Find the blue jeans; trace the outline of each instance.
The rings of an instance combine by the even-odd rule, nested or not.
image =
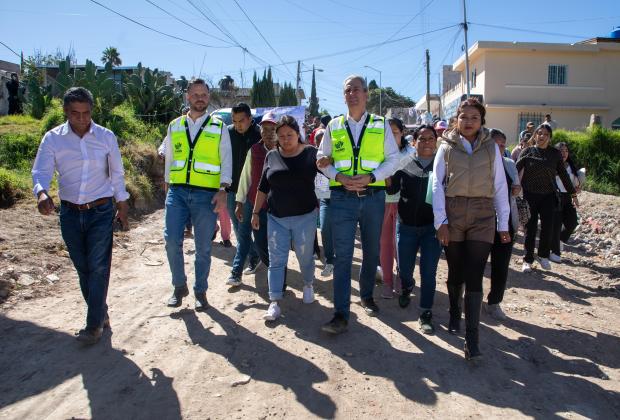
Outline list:
[[[255,261],[259,258],[252,239],[251,217],[253,205],[247,199],[243,206],[243,221],[239,222],[235,215],[235,208],[236,204],[235,197],[236,193],[230,191],[227,195],[227,206],[237,240],[236,253],[232,265],[232,275],[241,276],[246,260],[249,257],[251,261]]]
[[[279,218],[268,213],[267,231],[268,237],[269,258],[270,264],[268,270],[269,296],[272,301],[282,299],[285,274],[290,247],[292,240],[305,286],[313,286],[315,265],[314,260],[314,241],[316,233],[316,209],[306,214]]]
[[[211,245],[217,219],[217,214],[213,211],[215,207],[212,201],[216,192],[182,186],[171,185],[166,198],[165,209],[165,219],[164,236],[167,255],[172,277],[172,284],[176,287],[186,286],[187,280],[184,268],[183,242],[185,225],[190,218],[194,227],[195,257],[195,277],[194,292],[199,293],[205,292],[208,287],[208,280],[211,262]]]
[[[325,260],[326,264],[334,264],[334,249],[333,242],[331,221],[330,212],[330,199],[320,199],[320,209],[319,220],[322,237],[322,241]]]
[[[258,253],[260,259],[267,268],[269,265],[269,255],[267,235],[268,215],[266,208],[259,211],[259,221],[260,225],[258,230],[253,230],[254,245]]]
[[[417,252],[420,250],[420,275],[421,279],[420,292],[421,292],[419,305],[421,310],[430,310],[433,305],[436,283],[436,275],[438,263],[442,249],[440,244],[436,237],[436,232],[433,224],[419,227],[402,224],[399,218],[397,222],[397,238],[398,260],[400,276],[403,290],[407,289],[409,290],[413,289],[414,283],[413,277]]]
[[[62,236],[68,250],[71,259],[78,274],[81,291],[87,305],[86,328],[97,328],[102,326],[107,312],[107,306],[106,301],[109,282],[113,237],[113,222],[115,213],[112,199],[107,203],[85,211],[76,210],[62,203],[59,217]]]
[[[385,206],[385,191],[378,191],[373,194],[362,197],[340,190],[331,190],[330,205],[333,243],[335,254],[334,274],[333,279],[335,312],[347,319],[349,318],[351,294],[351,273],[355,238],[357,225],[360,225],[363,258],[360,273],[360,298],[365,299],[373,298],[376,268],[379,264],[379,245]]]

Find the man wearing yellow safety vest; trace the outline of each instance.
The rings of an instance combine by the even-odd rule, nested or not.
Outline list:
[[[182,299],[189,294],[184,267],[183,239],[186,222],[190,219],[194,227],[195,255],[195,279],[194,290],[196,311],[204,311],[208,306],[206,295],[211,259],[211,240],[216,226],[217,212],[226,208],[226,188],[231,184],[232,163],[230,137],[226,125],[218,118],[209,116],[206,112],[209,100],[209,88],[203,79],[195,79],[190,82],[187,89],[187,98],[190,108],[188,113],[177,118],[170,123],[165,141],[165,179],[169,184],[165,205],[165,222],[164,235],[174,291],[168,302],[169,307],[179,307],[182,303]]]
[[[379,309],[374,301],[373,296],[376,268],[379,264],[379,246],[385,203],[385,179],[394,173],[399,163],[399,151],[391,130],[384,118],[367,112],[368,91],[365,78],[358,75],[350,75],[343,83],[344,99],[349,111],[346,115],[332,119],[328,125],[317,155],[319,169],[330,178],[330,188],[331,192],[330,209],[335,256],[334,273],[334,297],[335,317],[322,327],[323,331],[335,334],[343,332],[347,329],[350,309],[351,277],[354,243],[358,222],[360,227],[363,258],[360,274],[360,289],[361,305],[369,316],[375,316]]]

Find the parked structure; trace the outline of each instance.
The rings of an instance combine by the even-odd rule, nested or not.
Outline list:
[[[573,44],[516,42],[479,41],[469,49],[471,93],[479,98],[487,107],[486,126],[501,128],[507,134],[509,142],[516,143],[518,134],[529,120],[537,124],[543,122],[545,114],[550,114],[560,128],[578,130],[588,126],[592,114],[600,115],[603,127],[620,126],[620,38],[594,38]],[[460,82],[447,88],[442,95],[443,117],[448,118],[455,115],[458,104],[466,94],[465,77],[465,58],[463,54],[452,66],[452,71],[460,73]],[[450,69],[445,69],[443,74],[450,73]]]

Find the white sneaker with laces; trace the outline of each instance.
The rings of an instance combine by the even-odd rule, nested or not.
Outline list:
[[[525,273],[530,272],[532,271],[531,264],[526,262],[523,262],[522,267],[522,272]]]
[[[538,263],[539,261],[540,266],[545,270],[551,270],[551,265],[548,258],[539,258]]]
[[[492,305],[487,305],[487,311],[490,316],[496,320],[501,321],[505,320],[508,318],[507,317],[501,308],[500,304],[490,304]]]
[[[334,265],[332,264],[326,264],[322,271],[321,272],[321,276],[324,277],[328,277],[332,275],[334,270]]]
[[[231,275],[228,279],[226,283],[226,285],[233,287],[237,287],[241,285],[242,283],[241,278],[233,275]]]
[[[550,253],[549,260],[555,263],[561,263],[561,258],[560,256],[553,253]]]
[[[244,275],[248,275],[255,274],[258,268],[259,268],[262,263],[260,260],[255,264],[252,264],[251,261],[243,272]]]
[[[273,321],[277,319],[281,314],[281,311],[277,302],[278,301],[272,301],[270,305],[266,312],[263,316],[263,319],[267,321]]]
[[[312,304],[315,300],[313,286],[304,286],[303,291],[303,303],[308,304]]]

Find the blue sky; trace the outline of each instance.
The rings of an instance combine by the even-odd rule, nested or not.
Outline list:
[[[417,100],[425,93],[424,52],[428,47],[431,55],[431,90],[437,92],[441,64],[451,64],[461,53],[463,37],[458,25],[462,20],[462,0],[394,0],[387,3],[358,0],[354,2],[345,0],[149,0],[96,0],[102,4],[151,28],[197,43],[221,48],[205,47],[166,37],[124,19],[89,0],[32,0],[23,2],[1,2],[0,40],[16,51],[31,56],[35,50],[52,53],[59,49],[66,52],[72,46],[80,64],[88,58],[98,62],[105,46],[118,47],[124,65],[136,65],[139,61],[146,66],[171,71],[175,77],[199,75],[215,83],[226,74],[231,75],[237,84],[249,87],[254,69],[261,73],[268,63],[272,65],[275,81],[295,83],[296,61],[303,60],[302,87],[310,94],[311,66],[323,69],[317,76],[317,87],[321,107],[333,113],[343,112],[341,82],[348,74],[358,73],[378,80],[378,73],[365,65],[381,70],[383,84]],[[556,42],[569,43],[596,36],[608,36],[614,26],[620,26],[620,0],[605,0],[584,2],[572,0],[535,1],[531,0],[507,1],[468,0],[469,41],[490,40]],[[0,59],[18,63],[18,57],[0,44]],[[241,10],[250,17],[272,48],[262,38]],[[175,20],[151,3],[172,14],[196,29]],[[393,41],[373,48],[361,49],[385,41]],[[205,17],[217,24],[226,35]]]

